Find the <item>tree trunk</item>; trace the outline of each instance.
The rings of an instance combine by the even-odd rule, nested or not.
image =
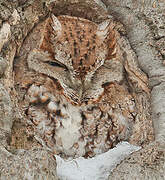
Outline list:
[[[110,174],[109,179],[164,179],[165,175],[165,47],[165,5],[164,0],[154,1],[156,0],[101,0],[47,0],[27,0],[1,0],[0,5],[0,140],[0,179],[58,179],[56,172],[56,161],[53,153],[45,150],[35,137],[35,134],[30,134],[31,130],[27,129],[24,113],[20,106],[20,97],[22,97],[24,92],[19,91],[15,77],[16,59],[25,55],[21,48],[25,40],[35,27],[52,13],[56,15],[67,15],[85,18],[98,24],[112,15],[116,22],[120,22],[125,28],[124,36],[126,36],[137,57],[137,60],[141,70],[147,75],[148,79],[146,85],[148,82],[150,91],[146,92],[142,87],[139,93],[132,84],[133,93],[136,101],[139,114],[136,131],[137,131],[130,141],[131,143],[142,146],[141,150],[132,154],[122,162]],[[133,76],[130,70],[128,70],[129,76]]]

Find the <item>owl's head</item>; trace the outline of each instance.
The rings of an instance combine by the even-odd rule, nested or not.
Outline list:
[[[32,69],[38,72],[45,74],[54,78],[58,80],[63,88],[67,91],[66,89],[70,89],[70,94],[75,94],[80,100],[84,91],[89,88],[93,77],[96,71],[102,66],[109,55],[109,41],[111,41],[111,53],[113,56],[113,51],[115,44],[115,35],[112,30],[109,30],[113,28],[110,25],[110,20],[107,20],[98,25],[88,20],[80,18],[67,16],[59,16],[58,18],[53,15],[46,20],[41,39],[40,47],[39,49],[35,49],[29,54],[28,59],[28,66]]]

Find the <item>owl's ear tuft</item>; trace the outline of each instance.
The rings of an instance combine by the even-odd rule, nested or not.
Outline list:
[[[110,22],[110,20],[107,20],[98,25],[97,32],[96,33],[100,39],[104,41],[106,38],[108,34]]]
[[[52,23],[52,27],[54,31],[58,38],[61,34],[62,30],[62,26],[60,22],[56,16],[52,14],[51,17]]]

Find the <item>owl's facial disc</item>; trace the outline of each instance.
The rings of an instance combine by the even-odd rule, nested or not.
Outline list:
[[[90,21],[80,18],[70,18],[69,16],[60,16],[57,18],[52,14],[51,21],[51,26],[53,30],[53,35],[50,39],[55,45],[53,46],[55,59],[66,65],[70,70],[74,71],[74,75],[78,78],[84,81],[86,79],[86,75],[94,71],[103,64],[107,54],[107,47],[105,42],[108,34],[109,24],[109,20],[105,21],[105,22],[98,25]],[[66,23],[66,21],[66,17],[68,19]]]
[[[81,99],[86,90],[89,89],[92,83],[92,78],[97,69],[104,64],[105,58],[106,60],[108,50],[107,43],[107,38],[109,31],[109,20],[105,21],[99,25],[85,19],[79,18],[75,18],[68,16],[59,16],[58,18],[52,15],[47,21],[44,34],[40,45],[40,49],[50,54],[50,60],[45,61],[44,63],[47,63],[51,70],[47,74],[57,79],[65,90],[72,89],[71,93],[68,94],[73,94]]]

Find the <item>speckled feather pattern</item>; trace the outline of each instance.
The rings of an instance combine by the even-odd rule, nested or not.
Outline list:
[[[148,91],[147,85],[145,83],[146,76],[140,70],[132,57],[128,56],[126,50],[131,51],[129,45],[125,40],[121,40],[120,34],[114,29],[115,25],[110,19],[98,24],[85,19],[68,16],[62,16],[56,17],[53,15],[40,24],[37,31],[41,31],[37,40],[37,45],[32,47],[26,57],[26,61],[23,60],[18,63],[16,70],[17,83],[26,90],[24,94],[22,102],[20,104],[24,110],[27,121],[27,126],[32,126],[38,141],[44,146],[54,153],[66,158],[73,157],[91,157],[97,154],[103,153],[112,148],[119,142],[125,140],[129,141],[132,135],[136,117],[138,113],[133,93],[131,93],[129,85],[125,76],[125,71],[131,74],[133,71],[140,72],[140,77],[132,75],[132,82],[139,88]],[[30,40],[26,40],[23,48],[27,50],[26,46],[30,44]],[[33,32],[29,38],[34,38]],[[23,75],[20,67],[23,67]],[[141,79],[145,80],[142,83]]]

